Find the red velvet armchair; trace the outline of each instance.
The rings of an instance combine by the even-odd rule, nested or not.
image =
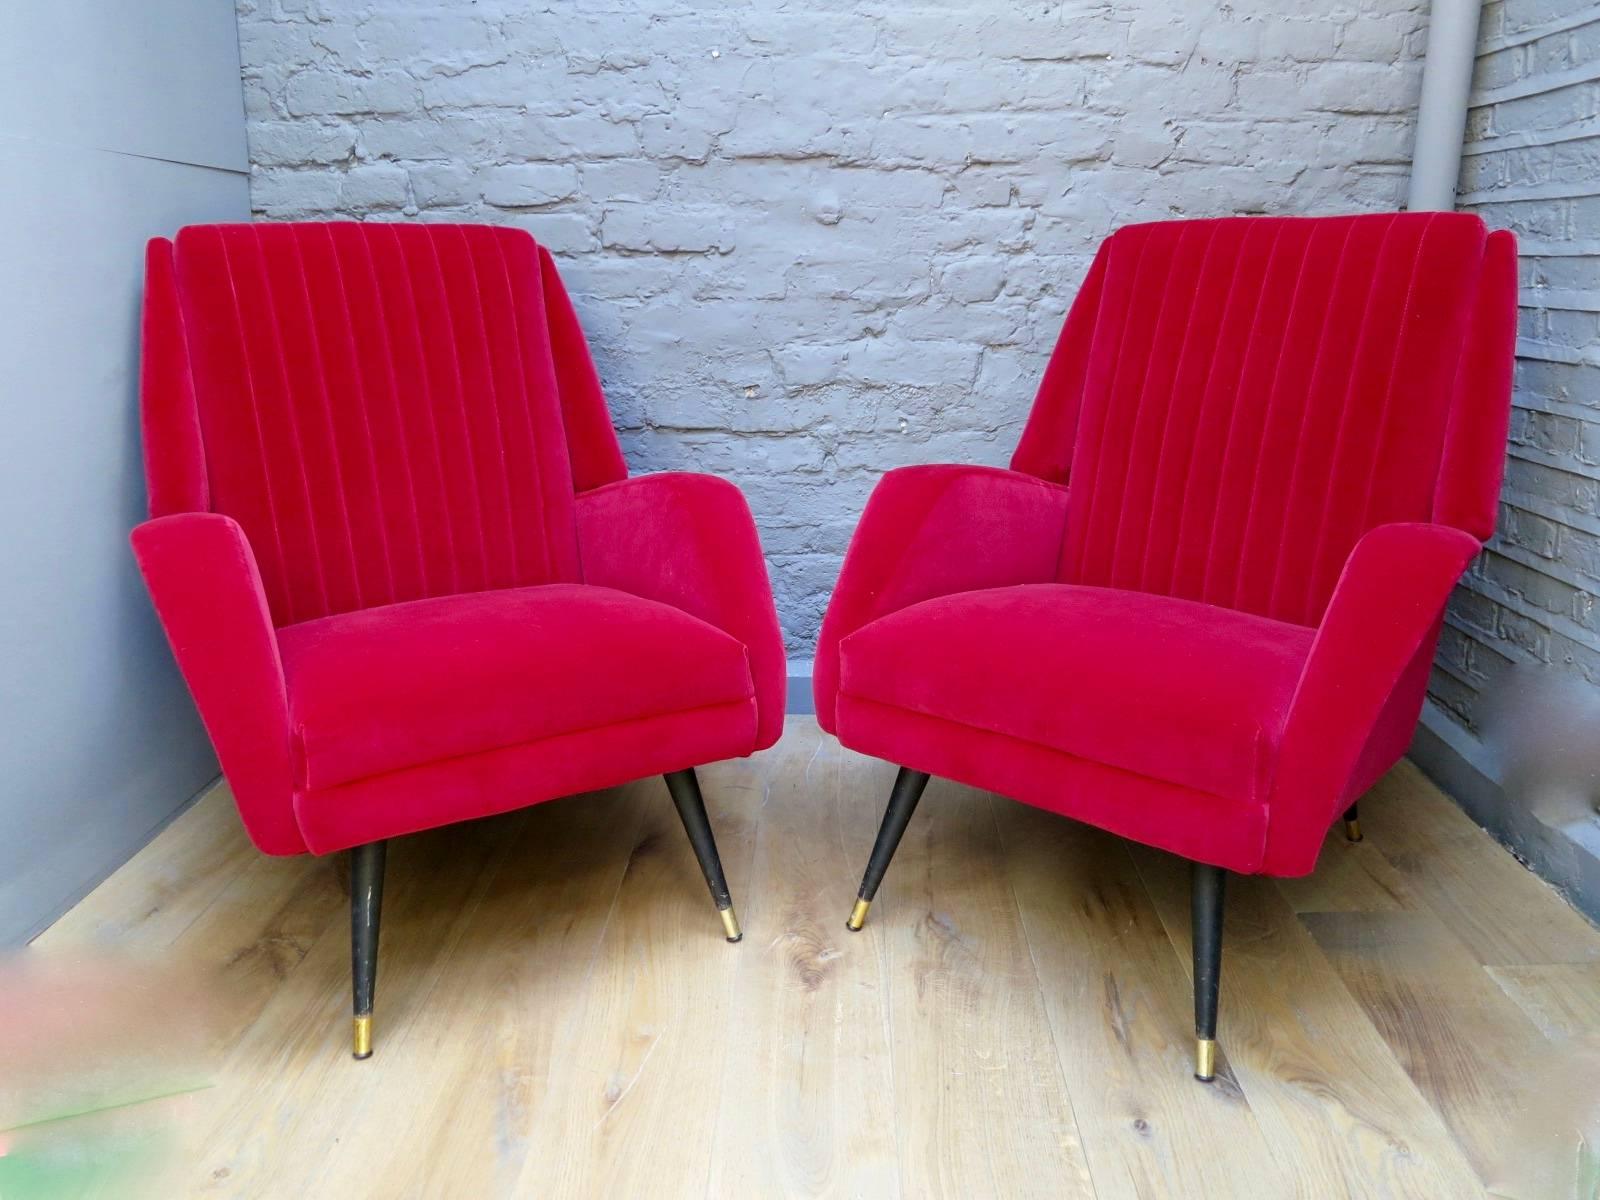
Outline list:
[[[858,930],[931,772],[1063,814],[1192,859],[1197,1077],[1213,1078],[1225,872],[1305,875],[1339,815],[1357,838],[1356,799],[1403,754],[1418,719],[1447,596],[1494,527],[1507,433],[1516,305],[1515,241],[1466,214],[1414,214],[1314,219],[1242,218],[1125,227],[1102,244],[1065,324],[1010,469],[930,465],[890,471],[869,500],[822,627],[814,674],[818,720],[846,746],[902,765],[848,925]]]
[[[355,1056],[369,1055],[385,839],[663,772],[731,942],[741,936],[693,767],[771,746],[782,729],[786,663],[757,533],[740,491],[718,478],[676,473],[629,478],[582,332],[550,256],[522,231],[476,226],[269,224],[189,227],[148,247],[141,402],[151,518],[132,533],[133,549],[253,842],[270,855],[352,850],[352,930]]]

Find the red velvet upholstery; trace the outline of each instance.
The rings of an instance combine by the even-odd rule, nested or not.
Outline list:
[[[662,601],[732,634],[743,646],[754,683],[758,717],[757,740],[761,748],[774,744],[782,734],[787,668],[781,637],[775,635],[773,600],[756,529],[742,494],[732,483],[709,476],[674,472],[623,480],[580,495],[577,508],[580,551],[585,581]]]
[[[942,466],[890,471],[867,505],[823,626],[814,670],[819,720],[853,749],[985,787],[1223,867],[1288,875],[1310,871],[1329,823],[1403,753],[1418,716],[1445,599],[1493,525],[1507,433],[1516,301],[1515,242],[1465,214],[1404,214],[1315,219],[1251,218],[1126,227],[1102,245],[1064,327],[1010,471]]]
[[[470,226],[291,224],[192,227],[151,243],[147,263],[142,407],[152,519],[133,532],[133,548],[253,839],[266,852],[326,851],[755,750],[777,739],[784,695],[782,643],[759,545],[743,496],[722,481],[680,474],[629,480],[581,329],[549,255],[522,231]]]
[[[945,595],[890,614],[849,636],[841,646],[843,692],[1027,741],[1128,771],[1215,794],[1242,804],[1262,805],[1270,775],[1272,735],[1281,729],[1314,635],[1304,627],[1163,596],[1069,584],[1033,584]],[[930,643],[944,648],[937,656],[924,653]],[[1012,701],[1024,694],[1032,700],[1025,706]]]
[[[823,622],[814,667],[814,690],[819,724],[834,731],[834,708],[839,689],[838,643],[847,634],[887,614],[925,599],[970,590],[1052,580],[1066,517],[1067,491],[1022,474],[991,468],[938,465],[903,468],[887,473],[871,496]]]
[[[472,593],[388,605],[284,627],[278,635],[287,689],[296,787],[320,789],[406,768],[677,711],[733,704],[753,707],[752,686],[743,645],[732,636],[674,607],[606,588],[570,583]]]

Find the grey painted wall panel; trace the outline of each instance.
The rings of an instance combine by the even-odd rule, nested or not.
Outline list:
[[[48,121],[18,137],[15,112],[0,136],[0,448],[0,947],[26,939],[122,862],[217,772],[215,760],[162,636],[127,545],[127,532],[145,514],[137,410],[138,320],[145,239],[197,220],[246,218],[248,179],[239,172],[59,143]],[[51,43],[7,54],[37,79],[58,69],[75,48]],[[237,77],[211,97],[213,108],[238,104]],[[91,64],[107,53],[104,42],[80,47]],[[162,144],[164,131],[154,128],[137,146]],[[234,114],[235,135],[243,146],[242,112]],[[129,23],[124,18],[105,33],[121,37]]]
[[[0,6],[0,134],[237,170],[247,169],[239,72],[237,22],[232,4],[224,0],[9,0]]]

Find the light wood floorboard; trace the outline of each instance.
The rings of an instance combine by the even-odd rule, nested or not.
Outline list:
[[[936,779],[929,787],[861,934],[843,928],[895,768],[843,750],[808,718],[791,718],[783,742],[754,759],[702,768],[701,781],[746,938],[728,946],[662,780],[656,779],[396,841],[389,853],[373,1059],[350,1060],[347,884],[335,860],[265,858],[248,846],[225,787],[216,788],[0,973],[0,1008],[22,1013],[72,1000],[39,1028],[80,1031],[48,1055],[15,1030],[0,1037],[0,1149],[74,1165],[90,1194],[183,1196],[922,1197],[1407,1197],[1463,1200],[1531,1173],[1527,1155],[1570,1151],[1576,1132],[1507,1136],[1540,1116],[1545,1081],[1600,1024],[1600,935],[1405,763],[1362,800],[1363,844],[1331,836],[1316,875],[1300,881],[1230,880],[1216,1083],[1193,1081],[1187,873],[1179,860],[1006,800]]]

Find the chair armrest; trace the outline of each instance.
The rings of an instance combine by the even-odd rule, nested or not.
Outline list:
[[[276,637],[255,558],[238,523],[220,514],[188,512],[155,518],[133,529],[132,548],[178,663],[215,748],[249,836],[259,849],[270,854],[303,853],[306,849],[293,814],[287,693]]]
[[[881,479],[868,502],[848,550],[820,632],[814,670],[814,690],[819,724],[831,733],[839,678],[839,644],[845,637],[874,620],[915,603],[956,592],[1055,580],[1067,513],[1067,488],[1013,470],[965,465],[925,465],[893,469]]]
[[[730,482],[703,474],[669,472],[623,479],[580,494],[576,502],[580,556],[584,581],[670,604],[723,630],[746,647],[757,705],[757,750],[772,745],[782,733],[786,684],[786,659],[770,582],[754,521],[742,492]]]
[[[1345,793],[1364,746],[1403,673],[1436,628],[1451,591],[1482,545],[1471,535],[1448,525],[1397,522],[1380,526],[1365,534],[1350,554],[1319,627],[1288,711],[1270,802],[1264,872],[1275,875],[1299,875],[1311,871],[1328,828],[1347,801]]]

